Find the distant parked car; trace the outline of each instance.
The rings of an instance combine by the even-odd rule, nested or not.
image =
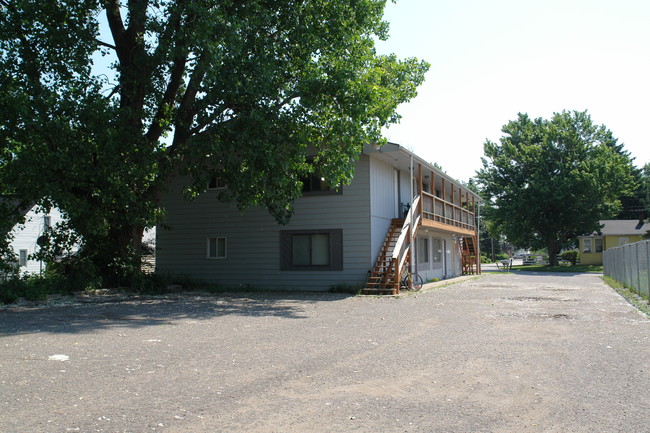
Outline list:
[[[530,255],[530,251],[524,250],[519,250],[514,253],[513,258],[518,259],[522,259],[529,255]]]

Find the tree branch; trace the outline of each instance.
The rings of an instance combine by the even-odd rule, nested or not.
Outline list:
[[[102,46],[113,49],[113,50],[117,50],[117,48],[115,46],[97,39],[96,38],[96,42],[101,46]],[[1,1],[3,0],[0,0]]]
[[[120,62],[124,62],[127,54],[128,56],[128,49],[124,46],[126,42],[124,38],[126,30],[121,16],[119,0],[105,0],[104,5],[106,12],[107,19],[115,45],[115,49],[120,60]]]
[[[208,63],[206,54],[200,54],[197,64],[192,74],[185,92],[179,106],[177,121],[175,127],[174,139],[169,149],[169,154],[172,155],[176,153],[180,147],[185,145],[190,136],[190,131],[192,120],[196,113],[195,100],[206,72]]]
[[[166,89],[155,116],[146,135],[146,139],[151,143],[158,140],[163,131],[162,122],[170,106],[174,103],[183,80],[185,73],[185,68],[188,58],[187,48],[184,40],[180,37],[179,32],[181,28],[181,21],[180,12],[178,8],[173,9],[169,21],[170,25],[165,29],[166,37],[160,40],[165,40],[172,37],[172,35],[176,35],[175,42],[175,51],[184,53],[174,58],[170,77]],[[160,42],[154,54],[154,58],[161,58],[164,44]]]
[[[187,56],[175,58],[172,68],[172,72],[167,87],[151,125],[146,135],[146,139],[151,143],[158,140],[163,131],[162,122],[169,108],[175,100],[183,80]]]

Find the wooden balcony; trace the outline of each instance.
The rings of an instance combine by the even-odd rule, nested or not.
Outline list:
[[[473,212],[474,202],[465,202],[460,206],[442,199],[434,195],[423,191],[421,194],[421,207],[422,225],[444,231],[456,233],[470,236],[475,235],[476,230],[475,223],[475,213]]]

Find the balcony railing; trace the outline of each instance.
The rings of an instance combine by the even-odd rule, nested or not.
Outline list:
[[[430,220],[457,227],[470,230],[475,230],[475,214],[464,206],[460,206],[444,200],[432,194],[423,191],[421,195],[422,201],[422,218],[425,220]]]

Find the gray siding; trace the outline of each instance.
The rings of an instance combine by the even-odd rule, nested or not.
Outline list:
[[[369,158],[363,155],[357,164],[353,183],[344,186],[342,195],[331,195],[302,197],[295,202],[295,211],[290,223],[285,226],[278,225],[265,209],[251,208],[241,214],[235,206],[217,201],[218,191],[207,191],[190,203],[181,196],[182,178],[175,182],[164,201],[167,212],[167,222],[157,228],[156,263],[159,272],[186,275],[193,278],[225,286],[249,285],[262,288],[314,290],[324,290],[337,283],[360,285],[364,283],[371,265],[370,230]],[[343,271],[280,271],[280,230],[305,230],[309,229],[341,229],[343,233]],[[206,254],[206,242],[209,237],[227,237],[227,257],[223,259],[207,259]]]

